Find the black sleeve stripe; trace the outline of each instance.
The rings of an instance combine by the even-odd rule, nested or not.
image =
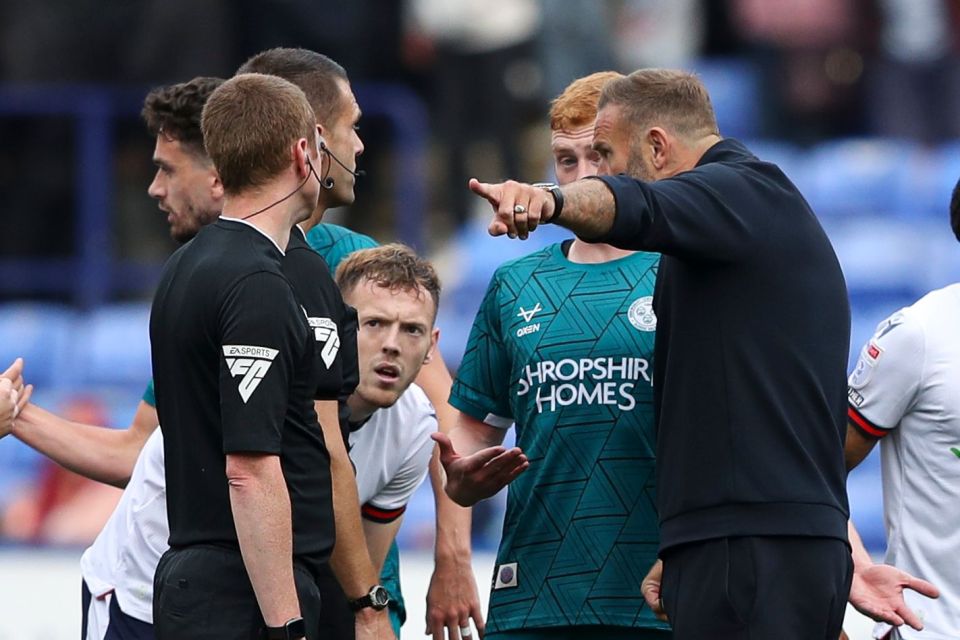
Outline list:
[[[848,405],[848,421],[863,435],[870,438],[877,439],[882,438],[890,432],[875,425],[864,417],[853,407]]]
[[[361,506],[361,513],[364,519],[383,524],[389,523],[394,521],[402,515],[406,509],[406,505],[395,509],[382,509],[371,504],[372,503],[368,503]]]

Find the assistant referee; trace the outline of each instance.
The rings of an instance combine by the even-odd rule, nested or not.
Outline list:
[[[164,434],[171,549],[160,560],[155,579],[154,622],[158,639],[311,638],[320,605],[312,574],[329,557],[334,537],[329,473],[329,460],[313,408],[313,395],[317,387],[313,330],[280,267],[293,225],[307,218],[315,208],[321,186],[313,168],[320,166],[314,113],[301,90],[283,79],[257,74],[244,74],[227,81],[209,97],[202,118],[205,146],[219,174],[225,195],[222,219],[204,229],[167,262],[153,305],[150,326],[157,409]]]

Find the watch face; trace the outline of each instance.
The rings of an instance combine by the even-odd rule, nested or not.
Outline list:
[[[371,591],[370,595],[372,603],[375,608],[381,609],[386,606],[390,600],[387,590],[381,586],[377,586]]]

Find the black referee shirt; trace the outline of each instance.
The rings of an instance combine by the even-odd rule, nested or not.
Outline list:
[[[318,349],[317,366],[320,371],[320,387],[317,394],[317,400],[338,400],[340,428],[344,444],[348,447],[348,422],[349,410],[347,400],[359,383],[357,347],[357,335],[358,327],[356,310],[343,302],[341,294],[332,277],[325,259],[309,245],[301,229],[296,226],[292,231],[283,264],[284,272],[311,318],[308,322],[320,329],[316,337]],[[337,329],[336,335],[338,347],[335,362],[335,369],[326,369],[330,346],[321,340],[322,328],[327,322],[328,318]],[[332,390],[332,384],[340,384],[338,391]]]
[[[626,176],[602,177],[616,199],[616,219],[604,242],[628,249],[662,252],[654,305],[658,320],[654,368],[655,406],[658,416],[657,483],[662,549],[692,541],[739,535],[790,535],[846,538],[847,504],[843,453],[850,316],[846,287],[833,247],[803,197],[777,166],[760,161],[736,140],[722,140],[706,152],[695,169],[649,184]]]
[[[173,547],[205,543],[237,546],[225,470],[225,453],[256,452],[279,455],[291,499],[294,556],[313,567],[327,559],[333,544],[333,531],[329,461],[312,402],[325,383],[328,397],[335,398],[340,387],[339,370],[324,383],[316,359],[330,341],[320,346],[314,328],[308,325],[309,314],[284,275],[283,254],[271,239],[246,222],[223,219],[205,228],[168,260],[153,304],[150,327],[157,410],[164,433],[170,542]]]

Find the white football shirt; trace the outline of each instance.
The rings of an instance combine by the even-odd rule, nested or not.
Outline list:
[[[898,631],[903,638],[960,639],[960,571],[957,564],[960,553],[960,283],[930,293],[882,322],[861,352],[857,365],[849,377],[848,414],[850,421],[863,432],[881,438],[881,466],[888,551],[884,561],[933,583],[942,591],[939,599],[931,600],[909,590],[904,591],[905,602],[924,619],[925,630],[919,633],[903,625]]]
[[[81,574],[95,598],[114,591],[122,612],[142,621],[152,623],[153,577],[160,558],[168,548],[169,528],[167,523],[163,438],[159,427],[148,439],[139,455],[129,482],[115,510],[94,542],[81,556]],[[350,457],[357,469],[357,484],[364,516],[374,520],[388,522],[402,514],[410,497],[426,475],[434,443],[429,436],[437,427],[435,411],[420,388],[413,384],[391,408],[378,410],[362,428],[351,435]]]
[[[363,427],[350,434],[350,457],[357,469],[358,492],[364,518],[378,522],[389,522],[402,515],[411,496],[426,476],[434,444],[429,435],[437,430],[436,411],[420,387],[413,383],[392,407],[376,411]]]
[[[167,522],[163,443],[161,431],[158,427],[146,442],[138,457],[129,482],[115,510],[94,542],[81,556],[81,574],[94,597],[100,597],[112,590],[123,613],[152,624],[153,577],[160,557],[168,547],[169,528]]]

